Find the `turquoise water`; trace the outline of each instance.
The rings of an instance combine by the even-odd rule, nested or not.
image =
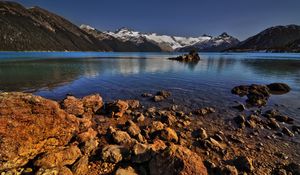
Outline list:
[[[105,100],[112,100],[122,98],[133,98],[140,99],[146,106],[157,105],[153,103],[148,99],[143,99],[140,95],[145,92],[154,93],[159,90],[164,89],[168,90],[172,92],[172,98],[162,104],[167,105],[180,104],[188,108],[195,108],[208,105],[226,109],[234,104],[234,101],[241,101],[245,100],[235,96],[230,93],[231,88],[237,85],[257,83],[260,84],[266,84],[274,82],[283,82],[289,84],[293,90],[290,93],[278,96],[273,96],[270,100],[270,106],[277,106],[293,117],[300,118],[300,54],[266,53],[199,53],[202,59],[199,63],[187,64],[165,59],[180,54],[178,53],[118,53],[80,52],[0,52],[0,91],[18,91],[31,92],[48,98],[60,100],[64,98],[68,93],[80,97],[93,93],[100,93]]]

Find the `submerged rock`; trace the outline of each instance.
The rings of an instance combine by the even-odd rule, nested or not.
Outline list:
[[[38,154],[50,151],[57,147],[66,145],[71,139],[76,131],[78,131],[78,127],[79,123],[76,117],[67,113],[61,109],[58,103],[41,97],[23,93],[0,93],[0,136],[1,140],[0,145],[0,171],[20,167],[26,164],[30,160],[36,157]]]
[[[284,94],[290,92],[291,89],[287,84],[283,83],[272,83],[268,85],[267,86],[272,94]]]

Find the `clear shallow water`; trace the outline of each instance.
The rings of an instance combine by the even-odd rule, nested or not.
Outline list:
[[[203,106],[215,106],[219,108],[227,108],[233,105],[235,100],[240,101],[245,100],[231,94],[230,91],[236,85],[257,83],[258,84],[266,84],[274,82],[283,82],[289,84],[293,90],[290,93],[279,96],[272,96],[270,100],[270,106],[275,104],[284,105],[279,107],[292,117],[300,119],[300,54],[251,53],[200,53],[202,60],[196,64],[187,64],[165,59],[180,54],[176,53],[110,53],[88,52],[0,52],[0,91],[19,91],[32,92],[38,95],[53,99],[61,100],[69,93],[74,95],[80,97],[93,93],[99,93],[103,96],[105,100],[111,100],[123,98],[136,98],[141,100],[146,105],[156,105],[148,99],[143,99],[139,96],[145,92],[154,93],[162,89],[170,90],[173,94],[171,99],[166,102],[166,105],[173,104],[181,104],[188,108],[195,108]]]

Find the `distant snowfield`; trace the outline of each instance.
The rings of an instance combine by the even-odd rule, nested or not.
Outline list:
[[[110,31],[106,31],[102,32],[120,40],[125,41],[131,41],[137,43],[142,43],[146,40],[156,44],[162,48],[169,48],[174,51],[187,47],[190,47],[202,49],[214,47],[215,48],[221,47],[222,48],[233,46],[240,42],[235,38],[225,33],[215,37],[205,35],[197,37],[188,37],[176,36],[162,35],[155,33],[144,33],[126,28],[122,28],[114,32]],[[96,30],[96,29],[90,26],[86,25],[81,25],[81,28],[84,28],[90,30]]]

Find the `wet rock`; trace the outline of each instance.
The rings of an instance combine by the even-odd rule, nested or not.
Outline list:
[[[156,156],[152,159],[151,160],[149,164],[150,171],[150,175],[171,175],[178,174],[187,175],[191,174],[196,175],[207,175],[207,170],[202,161],[202,158],[195,153],[184,147],[175,145],[172,145],[164,150],[162,153],[156,154]]]
[[[143,163],[149,161],[151,158],[151,152],[150,147],[149,145],[137,143],[137,144],[134,145],[132,149],[132,159],[131,159],[133,163]]]
[[[241,157],[237,157],[234,161],[235,166],[238,170],[248,172],[252,172],[254,170],[253,163],[252,159],[248,157],[244,156],[239,156]]]
[[[171,96],[171,93],[169,91],[163,90],[156,93],[158,94],[155,95],[162,96],[163,98],[167,98]]]
[[[246,125],[245,124],[246,120],[244,115],[238,115],[238,116],[234,118],[234,120],[239,127],[242,128]]]
[[[84,156],[80,158],[72,167],[72,171],[74,175],[83,175],[88,173],[89,171],[89,160],[88,156]]]
[[[238,105],[232,107],[240,111],[242,111],[246,110],[246,108],[244,104],[239,103]]]
[[[129,134],[130,135],[133,137],[138,136],[136,135],[140,134],[141,130],[140,130],[139,126],[138,126],[132,121],[130,120],[126,122],[127,127],[127,131]]]
[[[136,109],[140,107],[140,102],[137,100],[125,100],[127,101],[124,101],[128,103],[128,107],[131,109]]]
[[[200,61],[200,57],[196,51],[190,51],[189,54],[187,54],[173,58],[169,58],[169,60],[175,60],[181,62],[196,62]]]
[[[163,129],[160,133],[160,135],[161,139],[166,141],[173,142],[178,142],[178,138],[177,134],[173,129],[169,128],[167,128]]]
[[[277,114],[279,115],[276,115],[274,116],[276,120],[280,122],[284,122],[290,124],[292,124],[294,120],[291,118],[285,115]]]
[[[149,93],[144,93],[140,96],[145,97],[152,97],[153,95]]]
[[[114,174],[117,175],[139,175],[136,171],[136,170],[129,166],[125,168],[123,168],[121,167],[117,169],[116,173]]]
[[[125,147],[117,145],[106,145],[102,150],[102,157],[103,161],[111,163],[117,163],[123,160],[123,158],[127,157],[129,153],[129,152]]]
[[[294,135],[287,127],[283,127],[282,129],[282,133],[283,133],[288,136],[291,137],[295,136]]]
[[[278,130],[276,129],[280,129],[280,125],[278,123],[274,118],[270,118],[267,124],[269,125],[267,126],[269,126],[273,129]]]
[[[0,171],[20,167],[24,165],[38,154],[49,151],[67,144],[78,130],[78,125],[79,123],[76,117],[67,113],[61,109],[58,103],[41,97],[22,93],[0,93],[0,136],[1,140],[0,145]]]
[[[103,102],[102,97],[98,94],[92,94],[94,95],[90,95],[83,98],[82,101],[86,112],[91,112],[95,113],[103,106]]]
[[[300,135],[300,126],[294,125],[293,127],[292,125],[292,129],[294,132],[298,132]]]
[[[77,159],[77,158],[81,156],[81,154],[80,149],[76,146],[71,146],[61,149],[52,151],[44,154],[40,157],[34,162],[34,165],[38,167],[48,168],[61,167],[67,165],[72,165]]]
[[[211,107],[207,107],[199,109],[195,111],[194,110],[194,114],[198,115],[202,115],[203,116],[208,114],[215,113],[215,109]]]
[[[266,86],[268,87],[270,92],[273,94],[284,94],[290,92],[291,89],[287,84],[283,83],[273,83]]]
[[[122,100],[118,100],[114,102],[108,104],[106,108],[109,114],[114,117],[122,117],[125,112],[128,108],[129,106],[127,102]]]
[[[81,116],[84,112],[84,107],[82,101],[73,96],[67,96],[66,100],[65,98],[62,104],[62,107],[67,113],[72,114],[76,116]]]
[[[157,95],[153,97],[153,100],[156,102],[160,102],[166,99],[162,96]]]

